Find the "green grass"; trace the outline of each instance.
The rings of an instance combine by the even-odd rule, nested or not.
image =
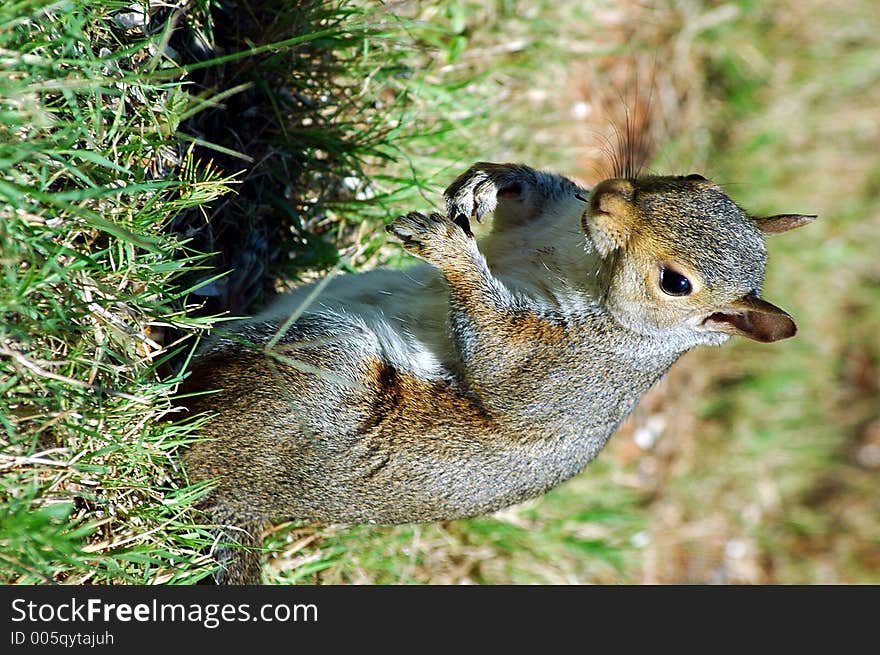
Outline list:
[[[4,4],[0,11],[0,114],[0,162],[0,245],[3,282],[0,286],[0,413],[2,417],[0,499],[0,578],[6,582],[137,582],[155,578],[158,570],[170,582],[191,582],[206,574],[205,566],[190,566],[210,539],[188,509],[200,490],[182,484],[175,450],[193,438],[191,429],[158,421],[169,408],[167,396],[178,378],[158,373],[183,346],[173,342],[161,347],[153,338],[160,330],[175,328],[197,334],[206,321],[187,316],[175,281],[200,260],[183,242],[166,233],[165,226],[175,214],[228,192],[228,184],[207,166],[198,166],[174,138],[174,126],[187,107],[176,80],[138,81],[125,73],[147,57],[145,40],[124,40],[110,26],[108,11],[120,4],[24,2]]]

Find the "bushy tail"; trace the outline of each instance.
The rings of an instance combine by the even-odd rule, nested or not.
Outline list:
[[[262,560],[261,556],[262,532],[265,525],[265,521],[224,521],[222,526],[218,528],[216,541],[211,554],[220,566],[214,576],[215,583],[219,585],[256,585],[261,583]]]

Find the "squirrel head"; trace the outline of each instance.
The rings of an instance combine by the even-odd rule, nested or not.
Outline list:
[[[763,218],[750,217],[714,183],[699,175],[680,176],[649,176],[632,179],[615,178],[603,181],[592,190],[581,223],[602,261],[601,272],[605,306],[615,319],[633,331],[658,337],[680,336],[690,343],[720,344],[732,333],[766,343],[793,336],[797,325],[786,312],[760,298],[766,262],[764,235],[786,231],[807,223],[816,217],[805,215],[782,215]]]

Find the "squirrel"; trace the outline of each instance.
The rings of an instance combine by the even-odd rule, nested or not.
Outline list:
[[[293,519],[322,524],[430,522],[486,514],[539,495],[574,475],[594,459],[637,402],[683,353],[698,345],[719,345],[735,334],[768,343],[793,336],[797,327],[789,314],[760,297],[766,262],[764,237],[810,223],[812,215],[749,216],[715,183],[699,175],[611,177],[589,190],[563,176],[517,164],[476,163],[445,190],[446,215],[413,213],[398,217],[385,228],[424,263],[402,270],[379,269],[300,287],[208,342],[196,355],[181,393],[220,390],[184,398],[190,410],[215,414],[200,430],[207,438],[193,444],[183,458],[191,480],[214,482],[201,505],[219,527],[216,583],[259,584],[261,531],[269,521]],[[490,233],[477,242],[468,222],[494,213]]]

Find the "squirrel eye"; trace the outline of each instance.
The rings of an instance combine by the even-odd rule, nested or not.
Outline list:
[[[663,267],[660,273],[660,286],[663,292],[672,296],[684,296],[689,295],[692,291],[692,285],[688,278],[669,268]]]

